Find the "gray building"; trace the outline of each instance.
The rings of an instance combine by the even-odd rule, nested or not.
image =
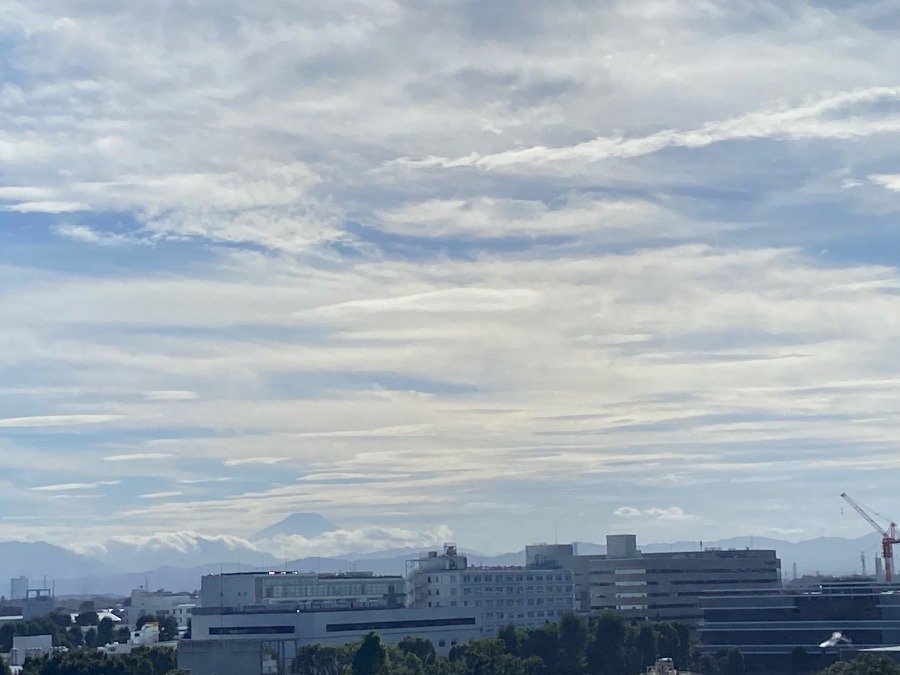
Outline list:
[[[480,618],[476,612],[464,608],[416,609],[403,607],[402,577],[379,577],[366,573],[346,575],[324,575],[277,572],[215,575],[203,576],[201,591],[202,607],[195,609],[192,618],[192,638],[178,643],[179,668],[189,669],[193,675],[273,675],[288,672],[299,647],[315,644],[338,646],[360,639],[375,630],[386,643],[396,643],[409,635],[431,640],[439,654],[447,654],[453,645],[467,642],[481,634]]]
[[[376,576],[369,572],[340,573],[334,574],[301,573],[292,571],[272,571],[211,575],[202,578],[200,604],[204,607],[272,607],[287,606],[293,609],[334,609],[400,607],[405,606],[405,579],[401,576]]]
[[[635,535],[609,535],[607,539],[607,555],[578,556],[575,563],[575,576],[581,608],[594,612],[613,610],[628,618],[696,622],[702,617],[697,599],[711,591],[773,590],[781,587],[780,561],[773,550],[708,550],[656,553],[642,553],[637,547]]]
[[[25,599],[29,588],[29,580],[27,576],[19,576],[21,577],[11,579],[10,584],[10,600],[16,600]]]
[[[758,672],[772,673],[820,670],[836,659],[859,650],[900,644],[900,595],[889,585],[868,580],[850,579],[825,582],[814,588],[712,593],[699,599],[702,621],[698,627],[701,650],[713,653],[725,649],[738,649],[744,656],[746,663]],[[839,634],[830,646],[822,647],[834,634]]]
[[[572,545],[537,545],[527,547],[526,557],[533,565],[522,567],[469,567],[466,556],[459,554],[455,545],[447,544],[442,555],[432,551],[415,561],[411,561],[409,578],[410,606],[418,608],[464,608],[479,614],[482,631],[488,635],[495,635],[500,628],[510,624],[523,628],[540,626],[546,623],[558,621],[563,615],[575,609],[574,598],[573,573],[570,565],[574,557]]]

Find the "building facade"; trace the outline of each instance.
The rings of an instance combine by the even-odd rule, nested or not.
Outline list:
[[[165,616],[173,616],[177,621],[180,632],[186,630],[194,609],[200,605],[197,597],[188,593],[175,593],[163,591],[150,592],[143,588],[133,590],[130,599],[130,605],[125,607],[124,620],[132,631],[136,629],[137,623],[141,616],[148,616],[156,618],[161,618]]]
[[[765,672],[790,672],[806,662],[806,670],[820,670],[830,662],[855,651],[900,644],[900,595],[890,586],[869,581],[848,580],[824,583],[811,589],[709,594],[700,599],[702,619],[698,627],[701,649],[710,652],[734,648],[742,652],[748,665]],[[840,639],[828,640],[838,633]]]
[[[369,572],[323,574],[280,571],[209,575],[202,578],[200,602],[203,607],[285,607],[307,609],[396,608],[405,606],[405,579],[401,576],[376,576]]]
[[[643,554],[637,547],[635,535],[609,535],[607,539],[607,555],[578,556],[575,564],[580,604],[595,612],[614,610],[626,618],[696,622],[702,617],[698,598],[712,591],[745,590],[775,590],[781,587],[780,561],[773,550],[710,550]]]
[[[12,578],[10,582],[10,600],[18,600],[25,599],[29,588],[29,580],[27,576],[21,576],[16,578]]]
[[[202,607],[194,609],[191,639],[180,641],[178,649],[179,668],[189,669],[193,675],[265,675],[287,672],[299,647],[315,644],[337,646],[358,640],[375,630],[384,642],[394,644],[408,636],[430,639],[439,654],[446,655],[454,645],[467,642],[481,635],[480,616],[473,610],[453,607],[416,609],[403,606],[403,577],[377,577],[368,573],[341,575],[310,575],[287,572],[219,575],[203,577],[201,592]]]
[[[469,567],[466,556],[459,554],[455,545],[447,544],[442,555],[433,551],[412,562],[409,576],[410,604],[416,608],[462,608],[479,613],[481,629],[484,634],[493,635],[501,628],[510,624],[524,628],[540,626],[548,622],[555,622],[575,608],[574,601],[573,571],[562,566],[573,558],[571,544],[564,547],[543,545],[529,547],[531,555],[526,552],[526,560],[530,559],[534,566],[516,567]]]

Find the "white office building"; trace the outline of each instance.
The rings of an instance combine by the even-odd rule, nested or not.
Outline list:
[[[565,614],[574,611],[575,607],[572,570],[564,568],[565,562],[573,557],[572,545],[558,546],[539,545],[527,548],[526,557],[533,564],[522,567],[469,567],[467,557],[459,554],[455,545],[446,544],[442,556],[433,551],[412,562],[409,582],[411,606],[418,608],[460,608],[474,610],[480,617],[481,629],[484,634],[493,635],[509,623],[522,628],[537,627],[549,622],[556,622]]]
[[[135,630],[140,616],[149,616],[157,619],[166,616],[173,616],[178,622],[179,631],[186,630],[194,609],[200,605],[198,598],[190,593],[175,593],[163,591],[150,592],[142,588],[133,590],[130,599],[130,606],[126,607],[124,617],[127,624],[131,630]]]

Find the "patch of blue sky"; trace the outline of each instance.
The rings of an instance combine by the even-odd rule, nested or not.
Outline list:
[[[207,265],[214,265],[219,259],[219,254],[201,240],[130,240],[112,241],[100,246],[96,242],[71,240],[57,233],[56,229],[62,225],[84,225],[102,236],[117,237],[129,237],[140,229],[140,225],[130,212],[84,212],[61,214],[0,212],[0,264],[38,268],[58,273],[104,277],[118,277],[151,274],[193,272]]]
[[[715,352],[719,350],[738,349],[743,350],[764,347],[775,347],[787,345],[805,345],[825,339],[821,334],[806,332],[795,332],[785,333],[748,329],[737,329],[721,330],[709,329],[701,332],[693,332],[685,334],[666,334],[654,335],[649,341],[621,345],[621,349],[638,354],[644,354],[659,349],[674,349],[698,353]]]
[[[419,377],[396,372],[378,371],[283,371],[270,375],[267,381],[267,396],[279,399],[314,399],[324,394],[339,391],[354,391],[379,390],[416,392],[446,397],[457,396],[466,396],[478,394],[481,390],[473,385]]]
[[[117,425],[113,427],[95,424],[17,427],[8,427],[0,428],[0,439],[7,438],[14,439],[15,443],[24,449],[33,446],[36,450],[43,449],[83,452],[89,450],[100,452],[109,455],[126,454],[145,451],[128,449],[149,441],[176,438],[188,444],[190,440],[206,438],[217,432],[205,427],[167,427],[163,432],[155,427],[147,427],[135,426],[136,421],[131,421],[131,426]],[[167,449],[159,452],[171,452]]]
[[[220,339],[231,342],[266,343],[292,345],[323,345],[329,342],[334,329],[320,324],[295,320],[291,319],[286,325],[247,323],[238,323],[216,326],[174,324],[138,324],[118,322],[114,320],[104,322],[102,336],[98,336],[96,325],[91,323],[74,323],[66,325],[66,333],[68,337],[119,345],[126,344],[132,339],[150,336],[165,338]]]

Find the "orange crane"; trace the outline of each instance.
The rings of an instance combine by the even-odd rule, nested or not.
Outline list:
[[[887,529],[881,526],[858,504],[845,493],[841,493],[841,497],[847,501],[877,532],[882,535],[882,550],[884,562],[884,569],[885,581],[889,583],[893,581],[894,566],[893,563],[893,545],[900,542],[900,532],[895,522],[891,522]]]

